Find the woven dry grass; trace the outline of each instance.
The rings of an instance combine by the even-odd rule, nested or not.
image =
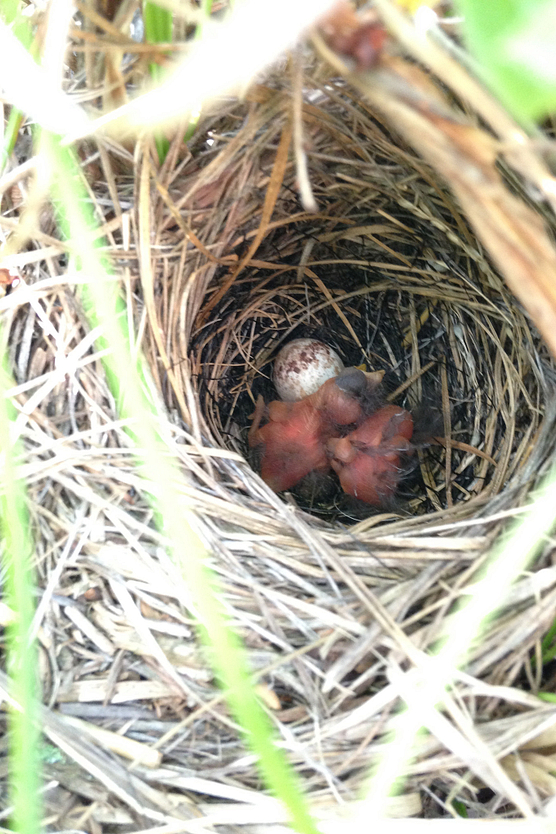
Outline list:
[[[125,146],[98,140],[98,148],[85,148],[83,165],[122,285],[134,337],[150,359],[153,379],[167,407],[169,433],[188,479],[187,495],[223,586],[229,616],[244,641],[261,694],[314,807],[333,827],[343,823],[338,804],[356,800],[364,776],[380,756],[400,696],[395,674],[436,643],[449,625],[456,603],[470,592],[497,536],[522,509],[554,455],[554,366],[540,337],[502,280],[444,181],[355,90],[313,57],[304,65],[302,126],[296,165],[290,154],[292,103],[284,75],[251,89],[243,102],[225,102],[202,120],[184,158],[178,135],[165,165],[155,173],[151,141],[138,142],[134,160]],[[38,617],[46,733],[64,756],[45,763],[47,812],[52,828],[129,830],[179,820],[178,830],[264,830],[283,821],[283,810],[263,794],[252,757],[246,752],[195,639],[192,618],[183,605],[163,535],[158,532],[89,332],[65,267],[64,248],[45,225],[18,266],[27,265],[28,284],[1,300],[20,412],[16,430],[23,439],[41,593]],[[556,569],[549,540],[533,567],[515,583],[511,596],[470,649],[465,670],[451,689],[444,715],[419,739],[403,795],[390,803],[392,816],[443,814],[443,803],[459,797],[476,817],[529,816],[541,810],[555,788],[552,757],[556,711],[534,695],[554,682],[541,676],[539,641],[552,622],[556,603]],[[290,336],[326,337],[349,363],[384,368],[396,403],[436,409],[443,445],[425,446],[404,486],[397,512],[354,514],[333,495],[324,504],[307,495],[277,497],[245,461],[249,411],[258,392],[271,397],[270,364],[277,347]],[[304,152],[317,212],[300,209],[297,189]]]

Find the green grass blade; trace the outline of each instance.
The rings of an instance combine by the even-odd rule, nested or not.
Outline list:
[[[555,524],[556,490],[556,468],[544,480],[527,512],[495,546],[488,563],[475,584],[473,594],[460,605],[455,615],[449,622],[449,629],[435,654],[423,666],[420,677],[410,689],[399,673],[399,684],[407,689],[402,695],[407,705],[396,718],[392,738],[371,779],[366,799],[377,815],[384,814],[386,797],[397,791],[401,783],[399,776],[413,756],[416,735],[424,725],[426,713],[440,704],[457,668],[463,664],[472,642],[479,636],[490,618],[503,603],[513,582],[532,560]]]
[[[171,12],[151,2],[145,2],[143,8],[143,18],[146,42],[155,44],[158,43],[170,43],[172,39],[173,29]]]
[[[143,6],[143,16],[145,39],[146,43],[171,43],[173,34],[173,24],[171,12],[151,2],[145,2]],[[159,162],[163,162],[169,150],[169,143],[167,139],[159,135],[155,139]],[[162,79],[164,70],[158,63],[149,63],[149,71],[153,80],[159,83]]]
[[[556,694],[554,693],[544,692],[542,691],[538,693],[539,700],[540,699],[549,703],[555,703],[556,705]]]
[[[556,109],[556,64],[554,57],[556,38],[556,0],[461,0],[457,0],[456,5],[464,18],[464,30],[469,50],[476,57],[484,72],[485,79],[519,120],[540,119]]]
[[[24,484],[18,479],[15,461],[20,452],[19,443],[13,445],[10,439],[10,424],[15,418],[15,411],[4,393],[12,386],[3,365],[0,371],[0,447],[1,463],[0,520],[4,550],[5,588],[5,601],[15,614],[15,619],[7,628],[8,644],[8,668],[11,684],[10,694],[19,708],[13,706],[8,713],[10,800],[13,807],[12,828],[21,834],[36,834],[39,830],[41,807],[39,796],[40,778],[39,738],[37,696],[38,686],[36,645],[29,637],[34,613],[33,548],[31,539]]]
[[[33,40],[33,33],[28,19],[23,17],[21,13],[21,5],[19,0],[0,0],[0,16],[7,25],[11,26],[14,33],[31,54],[33,54],[32,44]],[[3,146],[1,150],[0,163],[0,171],[3,171],[9,157],[13,151],[24,116],[20,111],[12,107],[5,129]]]
[[[140,470],[152,495],[158,524],[171,541],[174,557],[181,569],[188,588],[187,604],[198,618],[201,639],[209,648],[209,656],[235,716],[241,725],[248,744],[258,757],[261,771],[269,787],[284,803],[290,812],[292,823],[298,831],[313,834],[316,830],[297,780],[282,751],[275,745],[270,723],[253,690],[248,663],[238,638],[227,625],[218,585],[206,566],[207,553],[194,528],[194,521],[180,490],[181,476],[160,433],[163,418],[157,412],[156,398],[150,396],[150,378],[142,359],[132,360],[126,333],[125,309],[119,296],[118,285],[103,264],[99,250],[92,245],[90,232],[94,225],[84,192],[79,190],[79,173],[72,152],[61,148],[55,137],[45,137],[45,145],[55,176],[53,190],[60,206],[60,224],[78,257],[77,267],[88,279],[84,295],[84,303],[91,322],[102,327],[104,336],[99,340],[101,348],[110,347],[111,353],[105,360],[106,373],[122,415],[133,419],[131,431],[136,444]]]

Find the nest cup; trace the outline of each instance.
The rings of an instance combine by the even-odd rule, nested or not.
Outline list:
[[[388,663],[407,659],[392,632],[377,625],[375,604],[424,651],[435,644],[461,587],[475,578],[507,516],[523,504],[553,455],[552,363],[538,335],[490,263],[449,190],[436,174],[340,82],[307,90],[303,118],[309,177],[319,209],[307,213],[299,204],[296,165],[284,152],[289,116],[288,99],[278,90],[256,87],[246,105],[234,104],[203,125],[192,145],[193,159],[169,190],[195,236],[157,299],[157,318],[167,335],[173,375],[162,387],[169,406],[178,405],[200,450],[189,468],[198,490],[195,502],[229,586],[235,588],[243,638],[255,664],[262,645],[268,659],[300,651],[304,659],[279,661],[268,682],[281,701],[276,716],[304,747],[290,756],[306,772],[311,794],[331,798],[330,777],[345,798],[353,798],[375,752],[374,742],[365,743],[369,722],[358,723],[344,736],[345,715],[385,685]],[[323,340],[338,352],[346,364],[385,370],[386,392],[397,405],[434,415],[435,434],[443,441],[419,448],[395,512],[345,507],[337,491],[324,502],[307,493],[278,497],[260,481],[248,452],[247,433],[256,396],[277,398],[271,380],[272,359],[287,340],[308,336]],[[482,640],[470,649],[466,670],[485,683],[511,685],[525,681],[529,653],[552,618],[548,607],[523,585],[519,608],[505,608],[488,624]],[[465,769],[460,760],[447,768],[433,762],[442,745],[424,742],[409,783],[413,787],[435,784],[448,792]],[[517,749],[524,716],[493,696],[476,701],[474,719],[489,729],[487,744],[494,744],[499,719],[509,720]],[[163,222],[167,245],[182,238],[170,212]],[[310,763],[325,750],[325,771]],[[153,369],[162,380],[160,356],[152,356]],[[484,783],[474,778],[467,799]],[[544,554],[536,566],[549,566],[550,557]],[[248,620],[255,615],[265,634]],[[254,600],[244,588],[259,588]],[[368,600],[360,588],[373,589]]]
[[[549,450],[538,443],[548,389],[546,353],[536,333],[492,267],[447,189],[424,163],[396,140],[373,115],[360,106],[355,119],[353,102],[329,91],[312,108],[307,126],[309,173],[318,205],[316,215],[300,211],[294,164],[287,165],[271,222],[253,252],[252,243],[260,231],[256,202],[262,203],[266,183],[275,176],[274,157],[283,121],[280,115],[261,125],[256,150],[249,145],[253,131],[245,128],[232,139],[221,138],[198,155],[211,173],[187,185],[192,224],[210,212],[222,217],[224,227],[211,229],[215,239],[203,238],[229,259],[226,265],[191,259],[189,270],[202,292],[186,287],[178,302],[188,322],[187,339],[176,333],[176,342],[187,351],[195,393],[194,418],[212,444],[239,452],[257,469],[257,459],[248,451],[247,432],[256,397],[261,393],[267,402],[278,397],[272,383],[272,362],[281,346],[294,338],[309,337],[327,342],[347,364],[383,371],[387,399],[413,411],[420,439],[439,438],[422,446],[402,483],[398,509],[402,515],[419,516],[418,526],[440,520],[419,517],[444,510],[456,518],[478,515],[485,503],[503,493],[512,501],[526,492]],[[341,501],[341,490],[323,499],[302,489],[293,493],[299,506],[325,520],[349,523],[350,517],[372,516],[375,526],[377,511]],[[248,157],[251,176],[241,182]],[[216,123],[213,134],[222,135]]]
[[[246,435],[254,402],[260,393],[267,401],[278,398],[271,380],[273,360],[279,348],[293,338],[307,337],[323,340],[338,352],[345,364],[385,371],[384,386],[387,398],[415,414],[417,455],[408,466],[398,494],[399,513],[417,515],[448,508],[474,498],[494,497],[513,476],[518,476],[531,449],[524,440],[540,427],[542,396],[538,371],[527,360],[516,369],[516,329],[527,339],[527,322],[511,307],[499,281],[482,290],[480,265],[464,256],[437,258],[440,235],[387,197],[374,197],[372,179],[363,206],[350,207],[351,187],[346,187],[346,204],[340,207],[342,221],[334,217],[310,218],[270,234],[257,254],[269,265],[277,256],[276,269],[247,267],[245,278],[232,285],[224,298],[210,311],[206,326],[193,336],[192,351],[199,401],[215,442],[239,452],[257,469],[257,455],[249,452]],[[375,515],[378,511],[345,499],[340,490],[311,480],[292,492],[300,507],[331,521]],[[336,205],[342,192],[341,184],[335,193]]]

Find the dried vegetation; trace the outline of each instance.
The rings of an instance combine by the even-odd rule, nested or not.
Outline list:
[[[472,118],[449,109],[470,147],[452,146],[437,166],[445,174],[459,165],[463,183],[455,198],[438,173],[411,148],[412,141],[431,162],[433,154],[395,112],[386,123],[381,95],[401,107],[388,77],[364,95],[314,56],[304,55],[299,112],[303,141],[292,137],[292,94],[286,73],[251,88],[243,102],[224,101],[202,118],[187,148],[176,133],[166,163],[157,171],[149,139],[132,146],[98,138],[82,148],[84,174],[124,293],[133,337],[149,358],[155,384],[168,409],[166,426],[188,477],[187,496],[223,587],[229,616],[247,648],[259,691],[314,807],[335,827],[339,802],[356,800],[364,775],[380,755],[400,694],[392,674],[438,643],[459,601],[471,592],[496,537],[521,510],[555,452],[554,364],[536,331],[492,264],[476,226],[482,222],[478,209],[463,213],[473,198],[486,213],[485,188],[507,220],[518,201],[523,224],[536,215],[523,196],[511,196],[487,154],[479,160],[488,181],[464,171],[477,136],[489,136]],[[164,536],[156,531],[147,497],[115,408],[56,233],[45,216],[27,251],[16,256],[27,281],[1,301],[19,408],[16,431],[23,440],[40,590],[38,621],[46,733],[62,755],[45,762],[47,817],[51,829],[136,830],[179,819],[177,830],[261,830],[284,821],[281,808],[261,792],[260,780],[196,642],[191,614],[179,596]],[[551,760],[556,712],[534,695],[554,682],[541,676],[539,641],[554,619],[556,572],[549,541],[533,567],[515,583],[511,597],[474,644],[447,701],[445,718],[419,738],[403,796],[392,801],[392,815],[443,814],[442,803],[457,796],[476,817],[532,815],[554,791]],[[400,404],[433,412],[444,444],[422,447],[394,511],[382,514],[343,505],[334,492],[324,501],[306,494],[278,498],[245,461],[248,416],[258,392],[271,398],[270,367],[276,348],[288,338],[307,335],[327,339],[348,362],[386,369],[390,396]],[[297,190],[304,159],[317,212],[301,209]],[[25,200],[27,171],[22,163],[8,184]],[[6,234],[20,209],[16,200],[0,221]],[[75,74],[76,91],[87,76]]]

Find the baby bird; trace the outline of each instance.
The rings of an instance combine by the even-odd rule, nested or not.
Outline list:
[[[350,426],[359,423],[364,417],[366,404],[371,390],[379,385],[383,373],[366,374],[355,368],[347,368],[336,377],[328,380],[314,393],[296,402],[272,401],[268,407],[269,422],[260,428],[265,409],[264,399],[259,396],[249,434],[249,446],[261,448],[261,476],[266,483],[277,492],[290,489],[311,472],[326,473],[330,468],[330,460],[326,448],[327,441]]]
[[[413,432],[413,420],[410,413],[399,407],[392,405],[387,405],[370,414],[357,428],[345,437],[332,437],[327,440],[326,449],[331,458],[331,466],[337,473],[344,492],[374,506],[380,506],[395,493],[401,475],[400,456],[411,452],[410,442]]]

